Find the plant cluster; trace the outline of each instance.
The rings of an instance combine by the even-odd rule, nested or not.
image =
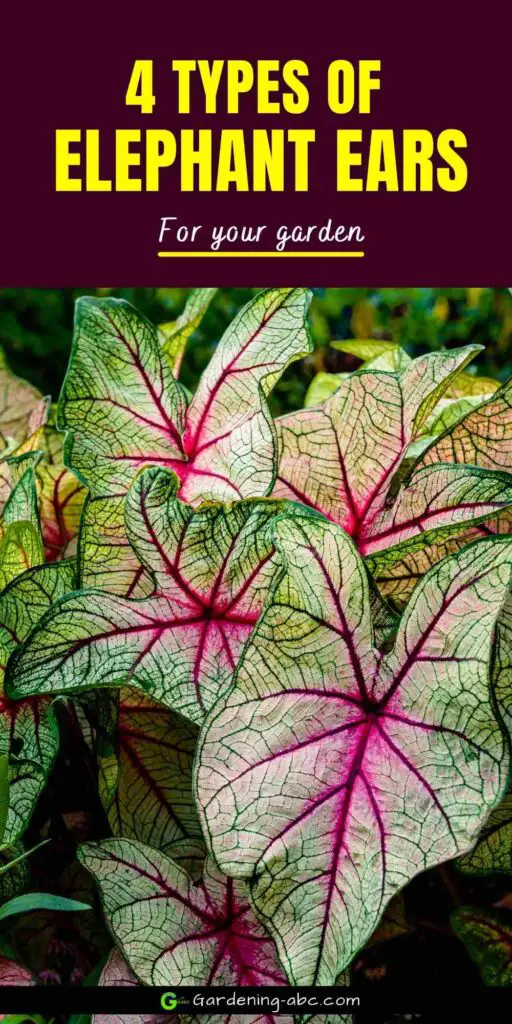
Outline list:
[[[356,953],[396,916],[403,888],[420,872],[455,858],[459,872],[512,873],[512,816],[507,788],[512,717],[512,386],[473,375],[467,367],[480,349],[474,345],[411,358],[395,342],[374,340],[340,343],[363,364],[353,373],[317,375],[301,410],[273,419],[268,395],[288,365],[311,352],[307,289],[270,289],[255,296],[230,323],[192,395],[179,380],[184,347],[209,305],[214,289],[195,290],[178,320],[158,329],[122,300],[81,298],[77,303],[73,347],[57,410],[3,366],[1,428],[0,625],[3,850],[17,852],[60,745],[56,707],[70,707],[93,758],[108,838],[80,845],[78,861],[94,880],[114,949],[101,969],[100,984],[196,985],[336,985],[344,980]],[[512,983],[512,933],[506,910],[461,907],[451,922],[490,984]],[[30,972],[7,955],[0,964],[0,981],[17,974],[30,984]]]

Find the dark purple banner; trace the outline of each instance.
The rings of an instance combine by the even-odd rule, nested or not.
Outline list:
[[[147,2],[140,6],[92,2],[81,7],[56,0],[50,6],[3,2],[0,78],[2,118],[0,287],[209,285],[314,285],[397,286],[478,284],[504,287],[510,280],[510,17],[491,4],[476,18],[466,4],[320,5],[175,4]]]

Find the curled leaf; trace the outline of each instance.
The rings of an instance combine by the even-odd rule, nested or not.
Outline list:
[[[128,538],[142,565],[155,581],[155,592],[147,598],[129,599],[97,590],[82,590],[61,601],[34,632],[23,652],[14,655],[10,665],[11,695],[16,697],[106,687],[132,685],[197,723],[230,683],[240,652],[260,613],[277,562],[268,526],[283,507],[281,502],[256,500],[226,505],[205,505],[196,511],[176,499],[176,479],[164,470],[151,469],[139,477],[129,494],[125,510]]]

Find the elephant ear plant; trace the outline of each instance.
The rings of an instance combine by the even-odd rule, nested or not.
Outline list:
[[[458,877],[512,874],[508,728],[512,719],[511,677],[512,479],[511,385],[482,381],[466,369],[479,349],[474,346],[412,358],[397,346],[378,341],[344,343],[364,361],[361,370],[316,381],[304,408],[273,421],[269,393],[289,364],[311,352],[307,289],[269,289],[253,298],[229,324],[192,395],[179,382],[185,344],[215,296],[215,288],[194,291],[177,321],[155,328],[128,303],[108,298],[78,300],[72,354],[56,412],[28,389],[20,417],[3,417],[13,433],[3,461],[4,511],[0,531],[0,653],[5,680],[1,754],[10,759],[6,835],[12,844],[23,834],[59,749],[54,700],[63,702],[83,736],[103,808],[101,824],[79,849],[78,860],[98,888],[113,949],[96,974],[102,985],[344,985],[357,952],[386,934],[387,907],[408,911],[401,892],[417,874],[454,860]],[[503,910],[459,906],[452,918],[454,941],[463,941],[486,979],[505,978],[503,943],[480,956],[477,938],[499,928]]]

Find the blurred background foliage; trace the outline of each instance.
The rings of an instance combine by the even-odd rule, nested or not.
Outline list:
[[[307,387],[317,371],[347,372],[360,365],[357,359],[330,347],[330,341],[354,338],[390,339],[400,343],[412,357],[428,351],[475,343],[486,347],[473,364],[473,372],[506,380],[512,368],[512,297],[507,289],[477,288],[459,288],[359,289],[327,288],[314,290],[311,319],[315,350],[305,361],[289,367],[272,395],[272,411],[277,414],[301,407]],[[20,290],[0,290],[0,344],[12,369],[47,394],[57,397],[64,376],[71,342],[74,302],[80,294],[111,295],[124,298],[136,306],[156,324],[174,320],[182,310],[190,289],[105,289]],[[219,289],[199,328],[189,341],[181,374],[184,385],[193,390],[221,335],[238,310],[260,289]]]

